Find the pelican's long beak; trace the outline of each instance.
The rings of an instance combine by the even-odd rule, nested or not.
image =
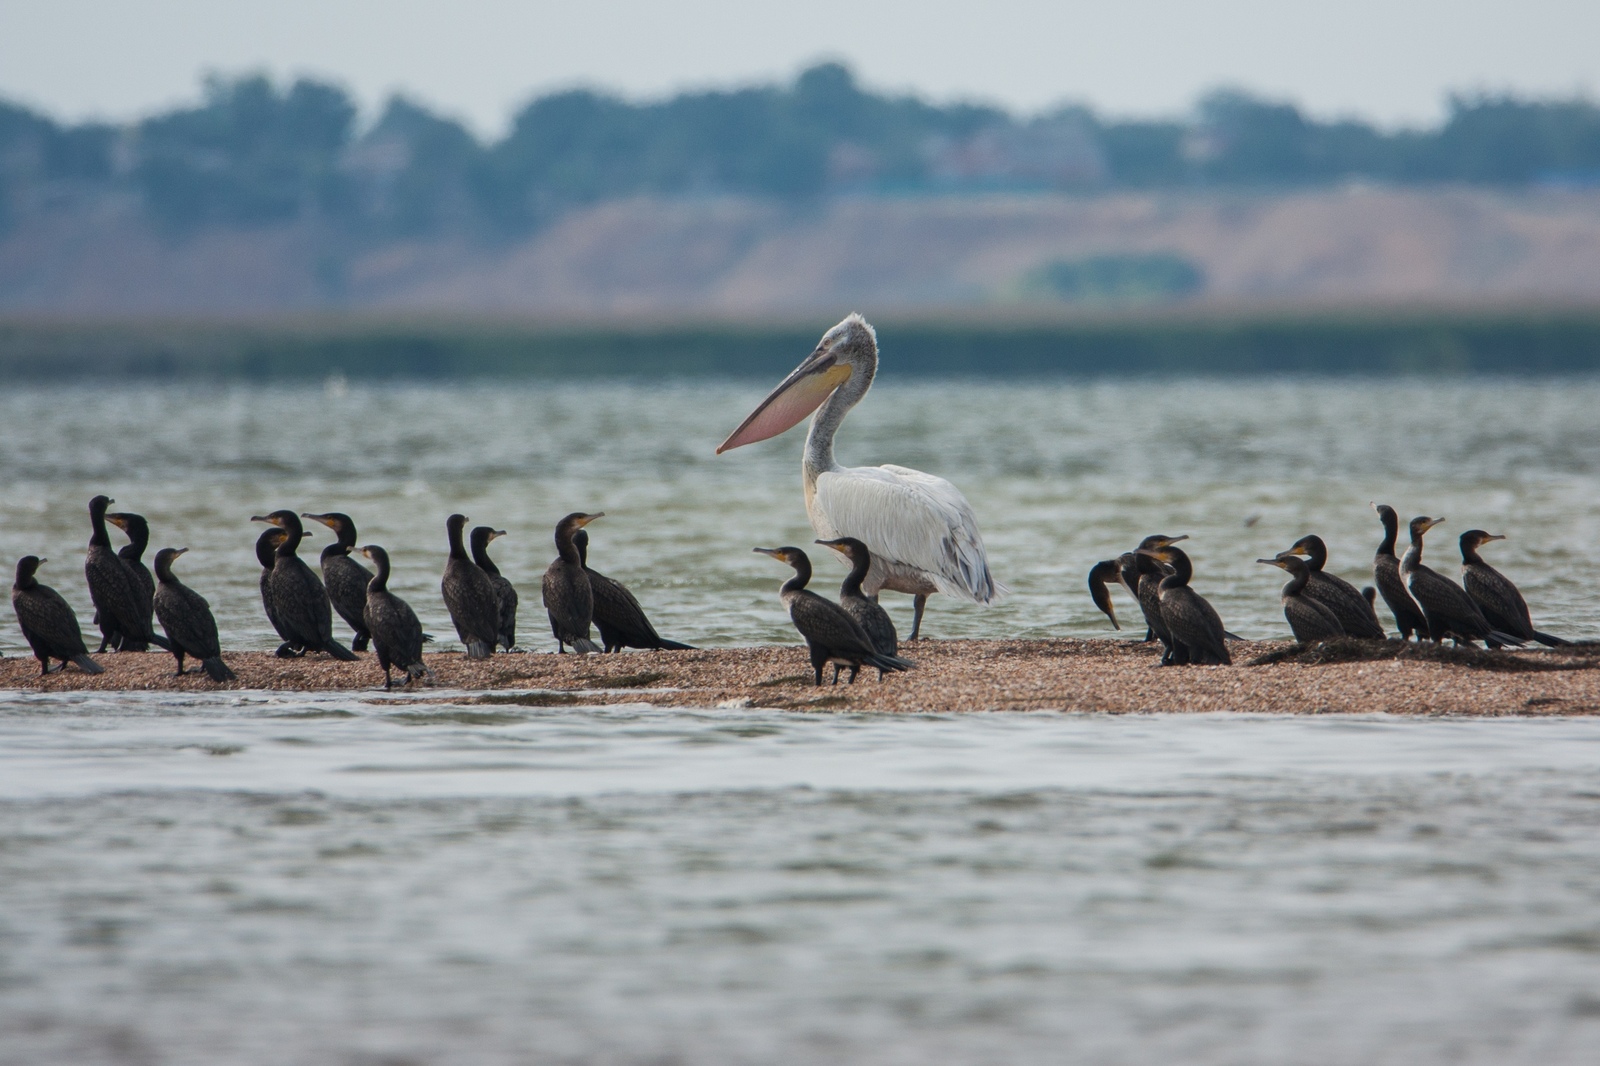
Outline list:
[[[791,428],[816,410],[831,393],[852,375],[852,367],[846,363],[839,363],[830,351],[819,347],[776,388],[771,392],[743,422],[716,450],[717,454],[776,436]]]

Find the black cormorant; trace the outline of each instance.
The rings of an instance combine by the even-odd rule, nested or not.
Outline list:
[[[1162,643],[1164,651],[1162,659],[1163,663],[1170,663],[1174,650],[1171,635],[1162,617],[1159,588],[1165,574],[1159,560],[1153,553],[1180,541],[1188,539],[1187,535],[1176,536],[1152,535],[1143,539],[1134,554],[1138,577],[1133,589],[1147,624],[1147,640],[1152,637]]]
[[[593,520],[603,517],[603,512],[591,514],[576,512],[564,517],[557,525],[554,538],[559,557],[547,568],[542,581],[542,595],[553,633],[558,641],[558,650],[564,653],[568,643],[579,653],[601,652],[601,648],[593,642],[590,634],[594,605],[593,590],[575,541],[576,533]]]
[[[506,531],[493,529],[487,526],[478,526],[471,531],[470,542],[473,561],[490,579],[496,590],[499,611],[498,640],[507,652],[512,651],[515,644],[516,617],[519,600],[518,594],[512,583],[504,576],[488,554],[488,546],[493,540],[506,535]]]
[[[1141,549],[1164,564],[1165,573],[1158,585],[1161,618],[1170,635],[1171,657],[1163,659],[1163,665],[1230,665],[1232,660],[1225,643],[1227,634],[1218,614],[1209,602],[1189,586],[1193,571],[1192,564],[1185,552],[1170,545],[1152,550]]]
[[[129,543],[118,550],[118,557],[122,559],[132,573],[141,596],[141,606],[146,624],[153,630],[153,598],[155,590],[155,579],[142,558],[150,539],[148,523],[143,516],[131,513],[108,513],[105,518],[124,532],[129,538]],[[143,642],[125,637],[120,651],[148,651],[148,646]]]
[[[1492,648],[1521,645],[1522,641],[1514,635],[1494,629],[1465,589],[1422,564],[1423,538],[1427,531],[1444,520],[1421,516],[1412,520],[1409,526],[1410,546],[1401,563],[1401,575],[1413,597],[1423,611],[1430,639],[1437,643],[1449,636],[1459,644],[1475,646],[1474,641],[1482,639]]]
[[[1110,583],[1120,583],[1120,560],[1113,559],[1097,562],[1091,569],[1088,576],[1088,586],[1092,601],[1109,619],[1115,630],[1120,630],[1110,592]]]
[[[449,552],[441,583],[443,598],[468,659],[488,658],[492,655],[500,635],[500,599],[493,581],[469,556],[463,542],[463,530],[468,520],[464,514],[449,515],[446,523]]]
[[[1270,559],[1257,559],[1258,563],[1276,566],[1289,573],[1290,579],[1280,591],[1285,616],[1297,642],[1310,643],[1346,635],[1339,616],[1324,603],[1309,594],[1308,584],[1313,572],[1305,561],[1297,555],[1287,552]]]
[[[311,519],[329,527],[336,534],[336,541],[323,548],[320,557],[322,576],[331,605],[341,618],[353,630],[352,651],[366,651],[370,637],[363,621],[367,589],[373,574],[352,556],[357,538],[357,529],[352,519],[347,514],[331,512],[322,514],[302,513],[302,517]]]
[[[69,660],[86,673],[98,674],[105,671],[88,654],[75,613],[63,597],[53,589],[38,582],[34,573],[45,560],[29,554],[18,561],[11,598],[13,608],[24,636],[41,665],[41,676],[48,675],[50,659],[61,659],[63,668]]]
[[[1305,557],[1309,573],[1307,592],[1331,611],[1338,619],[1346,635],[1363,639],[1386,639],[1386,634],[1376,616],[1375,610],[1358,589],[1340,577],[1325,571],[1328,554],[1326,544],[1319,536],[1309,535],[1299,539],[1285,554]]]
[[[355,661],[357,657],[332,636],[332,608],[326,591],[320,579],[295,552],[306,533],[296,512],[284,509],[251,518],[280,527],[287,534],[276,546],[272,572],[265,578],[264,593],[269,618],[289,645],[308,651],[323,651],[342,661]]]
[[[1393,508],[1385,504],[1372,503],[1372,507],[1377,513],[1384,528],[1384,536],[1374,555],[1374,575],[1376,587],[1390,610],[1403,639],[1410,639],[1414,633],[1418,640],[1426,639],[1428,632],[1426,619],[1420,607],[1412,597],[1400,572],[1400,560],[1395,552],[1398,529],[1398,517]]]
[[[185,548],[163,548],[155,556],[155,574],[158,584],[153,600],[155,614],[171,642],[179,676],[184,674],[185,655],[200,660],[205,673],[215,682],[235,680],[237,675],[222,661],[217,626],[207,600],[177,579],[172,570],[172,561],[189,550]]]
[[[1530,613],[1524,598],[1513,582],[1483,560],[1477,551],[1480,546],[1488,542],[1507,539],[1504,535],[1493,535],[1475,528],[1462,534],[1459,541],[1463,564],[1462,584],[1493,628],[1513,635],[1524,641],[1535,641],[1553,647],[1571,645],[1570,641],[1535,630],[1532,626]]]
[[[376,573],[367,588],[364,627],[370,635],[373,650],[385,676],[385,689],[392,687],[391,667],[402,669],[405,674],[404,685],[429,673],[422,660],[424,637],[419,620],[410,605],[386,588],[390,573],[390,563],[386,551],[378,545],[366,545],[359,550],[375,563]]]
[[[879,654],[894,656],[898,654],[898,636],[890,616],[878,602],[864,594],[862,585],[871,565],[871,554],[866,544],[856,538],[843,537],[830,540],[817,540],[816,543],[829,547],[845,556],[852,568],[842,582],[839,595],[839,604],[861,627]],[[835,682],[840,667],[835,663]],[[880,680],[884,672],[880,669]]]
[[[259,581],[264,610],[270,623],[283,641],[275,653],[280,658],[297,657],[304,654],[304,649],[293,642],[278,618],[269,588],[269,584],[275,563],[276,547],[289,536],[283,529],[273,526],[263,531],[256,542],[255,552],[262,569]]]
[[[587,566],[588,533],[581,528],[574,534],[574,543],[591,588],[593,605],[593,620],[605,652],[617,652],[626,647],[653,650],[693,650],[692,646],[660,637],[634,595],[625,585]]]
[[[152,643],[170,651],[169,641],[153,632],[146,597],[135,573],[111,548],[106,526],[106,508],[114,501],[103,495],[96,495],[89,504],[92,532],[85,561],[85,574],[103,638],[101,652],[109,645],[119,650],[144,650]]]
[[[812,570],[808,555],[797,547],[785,546],[776,549],[756,548],[752,550],[789,564],[796,573],[781,586],[780,595],[796,628],[807,643],[817,685],[822,685],[823,667],[829,663],[849,667],[849,681],[852,685],[862,665],[876,666],[880,671],[906,670],[915,664],[898,656],[879,654],[868,635],[844,608],[806,589]]]

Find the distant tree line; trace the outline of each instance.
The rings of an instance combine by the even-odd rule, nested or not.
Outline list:
[[[985,190],[1235,187],[1286,188],[1354,180],[1518,186],[1540,183],[1600,185],[1600,108],[1585,100],[1531,101],[1502,96],[1453,97],[1438,128],[1388,131],[1357,121],[1318,122],[1294,106],[1233,91],[1212,92],[1184,121],[1112,121],[1079,106],[1025,119],[991,107],[929,103],[865,92],[845,67],[827,63],[804,71],[791,85],[684,94],[643,104],[585,89],[540,96],[518,112],[506,137],[483,144],[460,124],[406,98],[393,98],[370,127],[362,128],[354,101],[339,87],[305,78],[283,88],[260,76],[207,80],[202,103],[128,125],[66,124],[0,101],[0,225],[87,194],[134,195],[152,220],[176,233],[214,225],[269,225],[308,220],[380,238],[463,231],[484,236],[527,232],[577,206],[620,197],[738,195],[799,202],[837,194],[969,192]]]

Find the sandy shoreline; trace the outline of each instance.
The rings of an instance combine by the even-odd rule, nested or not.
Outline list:
[[[1526,652],[1515,657],[1528,671],[1507,671],[1408,659],[1307,665],[1290,661],[1254,666],[1158,669],[1155,647],[1123,641],[1065,639],[1044,641],[929,641],[910,648],[919,669],[880,681],[866,670],[855,685],[814,687],[803,647],[781,646],[607,655],[503,654],[478,663],[451,652],[428,655],[433,684],[412,687],[423,698],[431,688],[483,691],[483,701],[546,705],[642,702],[670,706],[744,706],[802,710],[932,711],[1051,710],[1106,712],[1370,713],[1491,716],[1600,714],[1600,658],[1591,650],[1565,655]],[[109,654],[97,657],[107,672],[91,676],[72,669],[41,679],[35,659],[18,657],[0,658],[0,689],[22,692],[147,690],[201,692],[210,690],[361,691],[381,687],[381,673],[369,655],[357,663],[341,663],[320,655],[283,661],[264,651],[225,654],[240,681],[217,686],[200,674],[174,677],[172,657],[164,654]],[[1239,642],[1233,646],[1236,664],[1288,646],[1280,642]]]

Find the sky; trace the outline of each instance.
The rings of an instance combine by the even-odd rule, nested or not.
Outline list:
[[[1321,117],[1357,116],[1392,127],[1436,122],[1449,91],[1510,91],[1533,96],[1600,95],[1600,0],[989,0],[985,3],[944,0],[449,0],[0,0],[0,95],[64,119],[129,119],[196,100],[204,74],[262,71],[281,78],[310,74],[345,85],[370,112],[396,90],[465,121],[485,137],[501,133],[517,107],[536,94],[575,85],[607,88],[635,98],[660,97],[685,88],[727,87],[784,80],[819,59],[846,61],[872,89],[912,92],[937,101],[974,100],[1030,112],[1073,101],[1118,117],[1182,114],[1204,90],[1225,84],[1292,101]]]

